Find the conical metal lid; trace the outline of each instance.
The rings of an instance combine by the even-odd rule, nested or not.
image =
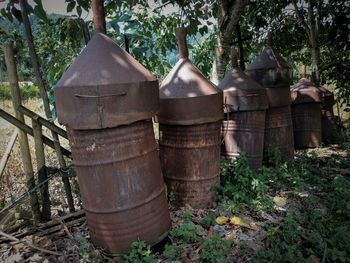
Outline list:
[[[292,76],[292,67],[272,46],[272,36],[269,32],[267,46],[255,59],[248,67],[246,71],[248,75],[265,87],[272,87],[289,86],[291,82]]]
[[[159,107],[159,102],[158,83],[155,77],[136,60],[129,54],[120,47],[111,39],[102,33],[98,33],[91,40],[75,61],[65,73],[57,84],[55,90],[55,94],[56,106],[59,122],[67,125],[72,129],[96,129],[119,126],[117,125],[129,124],[136,121],[151,118],[157,111]]]
[[[292,88],[291,93],[292,104],[310,103],[317,102],[315,103],[320,103],[322,99],[322,95],[321,91],[314,83],[304,77],[299,80],[297,84]]]
[[[268,34],[267,47],[264,48],[264,49],[248,67],[248,70],[269,69],[292,69],[292,67],[273,47],[272,38],[272,34],[270,31]]]
[[[316,84],[306,78],[307,72],[306,65],[302,65],[301,70],[301,78],[298,82],[291,90],[291,95],[292,103],[293,105],[305,103],[320,103],[322,100],[322,93],[320,89],[316,86]]]
[[[223,119],[222,95],[222,91],[216,87],[213,83],[206,79],[200,71],[188,58],[188,51],[186,41],[186,32],[185,28],[178,28],[178,39],[180,59],[161,84],[159,91],[160,95],[160,110],[157,116],[159,122],[167,124],[187,125],[205,123],[217,121]]]
[[[223,90],[224,94],[224,99],[225,111],[227,112],[244,111],[263,110],[268,108],[268,101],[265,88],[261,86],[255,81],[245,74],[242,70],[238,68],[237,57],[237,51],[234,49],[232,49],[231,60],[232,65],[232,69],[224,78],[221,82],[218,87]]]

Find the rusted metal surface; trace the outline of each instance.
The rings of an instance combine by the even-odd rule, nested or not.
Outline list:
[[[334,118],[333,106],[335,102],[334,95],[331,91],[322,86],[317,87],[319,88],[322,94],[322,108],[321,112],[322,118],[321,116],[322,128],[322,141],[326,143],[334,143],[336,136],[337,131],[336,124]]]
[[[138,240],[144,240],[150,244],[155,244],[165,236],[170,226],[170,221],[164,184],[151,120],[135,122],[133,124],[97,130],[68,130],[75,167],[77,174],[88,225],[92,240],[97,247],[101,247],[112,253],[120,253],[128,251],[131,243]]]
[[[305,78],[301,78],[291,91],[292,103],[292,114],[293,120],[294,138],[295,148],[310,148],[319,147],[321,140],[321,107],[322,95],[320,89],[316,87],[314,83],[309,80]]]
[[[271,46],[267,46],[258,56],[247,68],[246,72],[249,76],[260,84],[265,87],[279,87],[290,86],[292,79],[292,68],[280,54],[273,48]]]
[[[246,71],[249,76],[261,85],[266,88],[267,95],[269,103],[269,108],[266,112],[265,132],[264,143],[264,150],[267,152],[276,149],[280,151],[281,153],[282,160],[288,160],[294,158],[294,150],[293,129],[291,111],[291,100],[290,85],[292,78],[292,68],[287,62],[272,46],[272,39],[270,33],[267,47],[259,54]]]
[[[250,158],[249,162],[251,167],[255,169],[261,167],[263,158],[264,135],[265,119],[265,110],[256,111],[234,112],[228,114],[229,120],[224,120],[222,126],[221,133],[224,138],[224,142],[221,146],[221,155],[227,158],[236,159],[241,152],[246,153]]]
[[[221,122],[219,122],[196,125],[169,125],[159,124],[160,134],[159,144],[162,169],[168,188],[168,192],[173,192],[175,196],[175,206],[182,206],[189,205],[195,208],[207,208],[212,206],[213,196],[211,189],[212,183],[219,182],[220,164],[220,132]]]
[[[298,104],[292,107],[293,126],[294,134],[294,143],[296,148],[312,148],[319,147],[321,142],[322,135],[321,130],[321,105],[318,103],[306,103],[302,104]]]
[[[334,115],[333,108],[326,108],[321,110],[321,114],[322,114],[321,118],[322,126],[322,141],[326,143],[334,143],[334,142],[336,138],[337,131],[336,124],[334,120]]]
[[[159,108],[159,100],[158,81],[145,68],[130,55],[104,34],[98,33],[91,39],[86,47],[58,82],[55,89],[55,96],[56,108],[59,122],[68,126],[72,129],[99,129],[113,127],[134,122],[139,120],[148,119],[155,115]]]
[[[162,169],[169,190],[175,194],[175,206],[191,205],[196,208],[206,208],[212,206],[213,198],[211,191],[212,184],[219,181],[220,165],[220,129],[223,116],[223,92],[204,77],[188,58],[188,51],[186,41],[186,32],[185,28],[178,28],[178,35],[179,53],[180,59],[162,83],[160,89],[160,109],[157,119],[160,124],[160,131],[159,144]]]
[[[291,92],[292,104],[297,105],[295,104],[310,103],[321,103],[322,101],[322,95],[321,91],[314,83],[309,80],[305,78],[301,78],[296,85],[292,88]]]
[[[280,150],[282,160],[284,161],[289,160],[294,158],[294,148],[293,127],[291,113],[291,108],[290,105],[276,108],[269,108],[266,113],[265,131],[264,144],[264,151],[272,151],[276,149]]]
[[[232,49],[232,71],[227,74],[218,87],[223,90],[224,96],[225,111],[228,117],[223,122],[221,133],[224,140],[221,149],[221,155],[228,158],[235,159],[241,152],[245,152],[250,158],[250,164],[252,168],[259,168],[262,163],[264,139],[265,117],[265,111],[268,106],[268,101],[265,89],[256,82],[250,78],[241,70],[237,67],[237,52]]]
[[[187,58],[188,54],[185,37],[186,33],[184,28],[180,28],[178,34],[178,39],[180,54],[180,58],[174,67],[162,82],[160,88],[160,110],[157,116],[158,121],[163,124],[180,125],[186,125],[199,124],[217,121],[223,119],[223,98],[222,91],[216,87],[213,83],[206,79],[196,66]]]

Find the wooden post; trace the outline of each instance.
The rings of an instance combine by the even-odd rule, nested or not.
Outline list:
[[[21,99],[19,87],[18,82],[18,78],[16,66],[14,56],[12,44],[11,42],[6,42],[4,47],[5,60],[11,89],[13,108],[14,107],[16,118],[23,122],[24,122],[24,115],[17,110],[21,103]],[[29,192],[35,185],[35,181],[31,159],[30,150],[27,135],[22,131],[18,129],[18,134],[23,167],[26,179],[26,184]],[[30,193],[30,201],[34,223],[38,222],[41,219],[40,210],[38,199],[36,192]]]
[[[94,29],[97,33],[102,33],[106,34],[106,27],[105,16],[104,5],[103,0],[92,0],[93,21],[93,25]]]
[[[241,35],[241,29],[239,23],[239,21],[236,26],[237,39],[239,51],[240,58],[239,60],[240,64],[240,68],[244,71],[245,69],[244,52],[243,45],[243,41]]]
[[[52,115],[50,109],[49,101],[44,81],[41,74],[39,61],[36,52],[31,28],[27,10],[27,0],[20,0],[21,14],[23,22],[30,55],[33,68],[36,77],[37,83],[40,89],[40,93],[42,98],[46,117],[48,120],[52,121]],[[51,131],[52,137],[54,144],[59,164],[61,168],[66,168],[66,163],[62,153],[58,136],[54,131]],[[66,193],[67,201],[70,212],[74,212],[75,211],[72,193],[70,184],[68,178],[62,176],[62,179]]]
[[[47,171],[45,161],[45,157],[44,146],[42,136],[42,126],[36,120],[32,119],[32,124],[35,146],[35,151],[37,166],[38,179],[39,183],[44,182],[47,178]],[[42,220],[46,221],[50,220],[51,216],[50,203],[48,187],[48,182],[40,189],[42,204]]]
[[[13,146],[15,143],[18,133],[18,132],[19,131],[15,130],[9,141],[5,151],[2,158],[0,162],[0,180],[1,182],[2,175],[5,168],[8,160],[10,156]]]
[[[4,119],[12,124],[27,134],[34,136],[34,134],[33,129],[10,114],[1,109],[0,110],[0,117]],[[53,149],[55,149],[54,142],[50,139],[47,137],[43,135],[42,137],[44,144],[45,144]],[[62,154],[69,158],[71,158],[71,152],[61,146],[60,145]]]

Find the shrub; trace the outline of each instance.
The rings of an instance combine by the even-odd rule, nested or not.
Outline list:
[[[203,235],[202,234],[201,230],[190,220],[191,214],[185,211],[184,216],[184,220],[182,224],[175,228],[171,229],[170,234],[173,238],[176,238],[181,240],[186,243],[193,243],[198,240],[199,236]]]
[[[228,255],[227,255],[230,249],[231,245],[231,241],[222,239],[219,235],[215,234],[213,237],[206,239],[203,243],[203,247],[200,253],[200,257],[204,262],[217,263],[221,263],[228,262],[229,260]]]
[[[126,255],[124,255],[124,261],[128,263],[152,263],[156,261],[156,259],[151,250],[150,246],[145,243],[144,241],[136,241],[138,242],[133,242],[131,245],[131,251]]]

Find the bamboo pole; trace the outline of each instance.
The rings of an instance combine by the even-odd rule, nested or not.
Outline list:
[[[17,110],[21,103],[21,99],[19,87],[18,82],[18,78],[16,66],[14,56],[12,42],[7,42],[4,46],[5,61],[8,73],[11,90],[13,107],[15,111],[16,118],[24,123],[24,115]],[[26,179],[26,184],[29,191],[35,186],[35,181],[31,159],[30,150],[27,135],[22,131],[18,129],[18,134],[23,167]],[[34,223],[38,222],[41,217],[39,204],[37,194],[34,192],[30,194],[30,201]]]
[[[38,123],[55,132],[64,138],[68,139],[68,137],[66,131],[61,128],[57,126],[53,123],[43,118],[39,115],[34,112],[23,106],[20,106],[18,110],[24,114],[32,119],[36,120]]]
[[[1,117],[15,126],[20,129],[27,134],[34,136],[34,134],[33,129],[24,123],[20,121],[8,113],[1,109],[0,110],[0,117]],[[47,137],[43,135],[42,137],[44,144],[45,144],[53,149],[55,149],[54,142],[50,139]],[[66,157],[71,158],[71,152],[61,146],[62,155],[63,153]]]
[[[12,135],[4,153],[2,158],[0,162],[0,180],[1,182],[2,175],[5,168],[8,160],[10,156],[13,146],[15,143],[18,133],[18,132],[19,131],[15,130]]]
[[[92,0],[93,21],[93,25],[94,29],[97,33],[101,33],[106,34],[106,24],[105,20],[104,1],[102,0]]]
[[[40,66],[35,47],[32,32],[27,10],[27,0],[20,0],[21,15],[23,22],[30,55],[33,68],[39,88],[40,88],[40,92],[43,102],[45,113],[47,119],[53,122],[50,107],[48,96],[46,90],[45,84],[41,74]],[[62,154],[59,139],[57,133],[51,131],[56,153],[60,167],[62,168],[66,168],[66,163]],[[75,211],[72,193],[70,184],[68,178],[62,177],[63,185],[64,183],[64,188],[66,193],[67,201],[70,212],[74,212]]]
[[[32,126],[34,138],[35,146],[35,151],[37,167],[38,179],[39,183],[41,183],[47,179],[47,171],[45,161],[45,157],[44,146],[42,138],[42,127],[40,123],[34,119],[32,119]],[[51,216],[50,203],[48,187],[48,181],[44,186],[40,188],[41,197],[42,203],[42,220],[46,221],[50,220]]]

